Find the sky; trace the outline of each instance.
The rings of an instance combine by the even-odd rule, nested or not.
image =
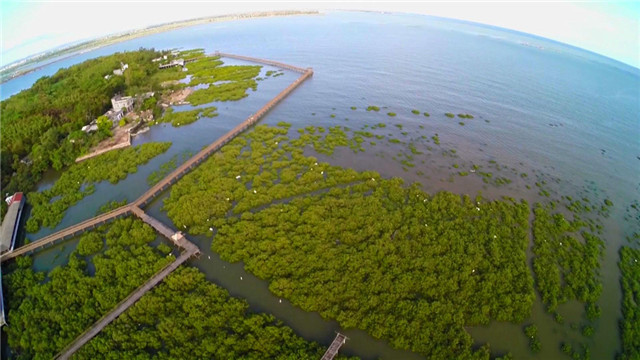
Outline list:
[[[26,1],[0,0],[0,67],[19,59],[69,43],[167,22],[207,16],[269,10],[366,10],[416,13],[470,21],[511,29],[544,37],[582,48],[640,68],[640,0],[618,1],[470,1],[422,1],[416,2],[342,1],[325,2],[303,1],[256,1],[214,2],[210,1],[188,2],[162,1]]]

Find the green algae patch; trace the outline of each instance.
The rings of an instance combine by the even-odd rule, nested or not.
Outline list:
[[[445,117],[446,116],[450,118],[454,118],[456,116],[452,113],[445,113]]]
[[[420,111],[416,109],[413,109],[411,112],[416,115],[419,115],[420,113]]]
[[[387,115],[391,117],[395,117],[397,114],[394,112],[388,112]]]
[[[373,111],[378,112],[380,109],[380,107],[371,105],[366,108],[366,111]]]

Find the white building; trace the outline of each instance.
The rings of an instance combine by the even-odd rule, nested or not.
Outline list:
[[[130,96],[122,97],[118,95],[117,95],[111,99],[113,110],[117,111],[121,111],[122,109],[126,109],[127,111],[131,111],[132,107],[133,109],[134,99]]]

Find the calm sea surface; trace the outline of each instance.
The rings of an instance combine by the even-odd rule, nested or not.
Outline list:
[[[498,188],[485,186],[476,176],[449,180],[453,161],[463,165],[486,164],[491,160],[550,183],[551,194],[588,195],[601,199],[610,198],[615,204],[611,217],[605,221],[606,248],[602,271],[604,289],[600,304],[603,311],[594,336],[586,341],[569,328],[571,323],[581,324],[582,306],[570,302],[559,309],[567,321],[560,326],[536,302],[532,316],[541,334],[542,350],[536,357],[530,353],[520,325],[500,323],[468,329],[479,345],[488,342],[496,355],[510,351],[518,358],[563,359],[558,346],[563,339],[588,343],[594,359],[612,359],[619,348],[620,295],[617,250],[634,224],[622,220],[628,204],[640,197],[640,71],[606,58],[545,39],[479,25],[424,16],[347,12],[333,12],[318,16],[258,19],[201,25],[124,42],[65,59],[1,85],[0,94],[3,99],[31,86],[38,78],[90,58],[138,48],[202,48],[271,59],[314,69],[314,75],[262,120],[269,125],[285,120],[297,127],[311,124],[321,126],[344,125],[356,130],[366,123],[391,122],[385,112],[398,112],[392,123],[402,124],[409,138],[438,133],[444,148],[457,150],[455,159],[430,154],[407,173],[390,157],[401,148],[382,144],[356,156],[348,150],[340,151],[333,157],[320,159],[361,170],[377,170],[384,176],[401,176],[409,182],[419,181],[428,192],[446,190],[495,198],[506,195],[538,202],[537,189],[525,189],[525,181],[513,175],[514,183]],[[150,141],[173,141],[172,148],[117,185],[99,183],[96,192],[70,209],[60,226],[26,236],[35,239],[88,218],[106,201],[137,198],[147,189],[146,176],[174,155],[189,151],[194,153],[235,126],[289,84],[298,75],[288,72],[283,76],[263,81],[249,97],[238,102],[218,103],[220,116],[180,128],[158,126],[135,138],[134,145]],[[322,319],[318,314],[304,312],[270,294],[266,283],[244,272],[242,264],[227,264],[210,250],[211,238],[195,238],[205,255],[191,263],[232,294],[246,299],[254,310],[271,313],[306,338],[328,345],[339,325]],[[419,358],[412,354],[398,351],[360,331],[346,330],[350,339],[342,352],[367,358]],[[36,267],[45,271],[60,263],[76,244],[69,242],[36,255]],[[445,112],[474,114],[476,119],[466,121],[465,127],[442,116]],[[162,199],[157,200],[146,210],[170,224],[162,210]],[[40,185],[42,189],[52,184],[59,174],[51,172]],[[388,108],[378,114],[362,111],[369,104]],[[409,113],[413,108],[431,113],[430,119]],[[402,137],[397,127],[387,127],[386,132]],[[226,63],[241,63],[225,59]]]

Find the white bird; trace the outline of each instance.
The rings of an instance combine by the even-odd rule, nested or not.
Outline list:
[[[213,231],[213,228],[211,227],[208,229],[211,231]]]
[[[255,194],[258,192],[254,189],[253,192]]]
[[[236,179],[240,179],[241,177],[239,174],[237,177],[236,175]]]
[[[498,236],[494,235],[493,238],[496,239],[497,237]]]
[[[227,197],[226,200],[229,201],[231,199]]]
[[[372,181],[375,181],[375,178],[371,178]]]
[[[324,171],[321,171],[321,174],[324,174]]]
[[[480,211],[480,208],[478,207],[476,207],[477,211]]]
[[[317,166],[319,164],[316,162],[313,164]]]
[[[472,273],[475,273],[475,269],[474,270],[473,268]]]
[[[210,256],[208,256],[208,259],[210,259]]]
[[[471,173],[475,173],[475,169],[471,169],[470,171]]]
[[[242,275],[240,278],[241,282],[243,279]]]
[[[282,299],[279,299],[279,303],[282,303]]]

